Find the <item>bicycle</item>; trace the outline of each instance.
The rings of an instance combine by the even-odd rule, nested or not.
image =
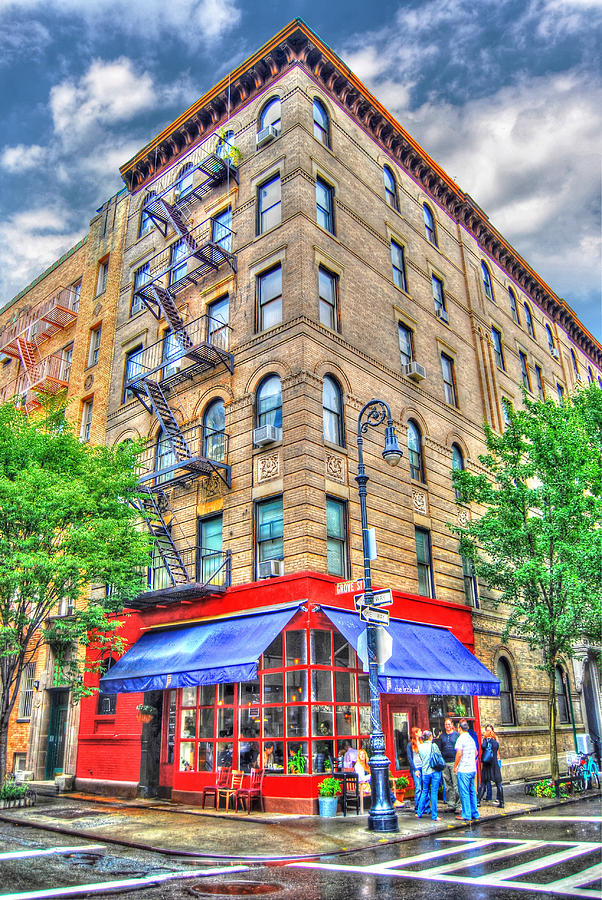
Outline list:
[[[593,757],[593,753],[574,755],[569,764],[568,769],[568,774],[572,777],[573,783],[578,790],[583,791],[587,790],[590,786],[599,790],[600,786],[600,776],[598,767]]]

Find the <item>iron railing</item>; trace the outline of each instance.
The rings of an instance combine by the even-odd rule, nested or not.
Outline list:
[[[224,589],[230,586],[231,580],[231,551],[218,551],[206,549],[199,546],[194,546],[179,551],[190,585],[198,585],[220,589]],[[157,557],[149,568],[149,590],[154,591],[167,589],[180,586],[173,579],[168,568],[161,559]]]
[[[43,359],[0,388],[0,401],[18,400],[20,405],[28,405],[39,400],[39,394],[54,394],[68,386],[71,368],[71,362],[59,356],[52,355]]]
[[[168,437],[164,434],[160,440],[149,443],[138,458],[140,482],[144,484],[153,481],[157,486],[196,474],[205,475],[225,473],[229,474],[229,467],[227,463],[229,444],[229,435],[221,431],[215,431],[197,424],[180,430],[181,435],[190,455],[186,456],[176,453]]]
[[[180,208],[196,200],[205,197],[214,187],[231,179],[236,184],[239,180],[238,169],[231,160],[217,152],[210,153],[198,163],[194,164],[184,172],[180,169],[176,177],[158,194],[150,196],[144,207],[145,211],[153,212],[158,209],[157,201],[164,200]],[[181,183],[192,175],[192,181],[185,189],[180,189]],[[216,148],[221,144],[217,141]]]
[[[79,303],[79,293],[72,287],[60,289],[25,313],[19,316],[13,324],[7,327],[4,333],[0,335],[0,352],[19,358],[20,354],[17,339],[21,337],[29,342],[37,346],[74,321],[77,315]]]

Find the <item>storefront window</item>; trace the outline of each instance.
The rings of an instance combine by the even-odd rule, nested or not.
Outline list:
[[[444,724],[445,718],[452,718],[456,724],[461,718],[466,718],[471,721],[474,718],[472,697],[459,695],[431,695],[429,698],[429,727],[436,733],[444,730]]]
[[[307,659],[306,654],[306,634],[305,630],[300,631],[290,631],[285,634],[286,644],[286,665],[291,666],[304,665]]]

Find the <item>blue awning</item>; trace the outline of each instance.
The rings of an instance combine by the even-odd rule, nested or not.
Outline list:
[[[455,694],[467,696],[500,696],[500,681],[446,628],[391,619],[388,628],[393,644],[391,657],[384,665],[379,676],[379,688],[382,693],[411,694]],[[360,634],[365,631],[365,624],[357,614],[332,608],[322,607],[324,613],[352,646],[357,650]]]
[[[166,630],[147,632],[123,655],[100,681],[100,690],[106,693],[136,692],[210,684],[252,681],[256,678],[258,658],[292,618],[299,608],[298,604],[280,609]]]

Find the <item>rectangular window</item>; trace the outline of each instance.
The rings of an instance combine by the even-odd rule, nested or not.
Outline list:
[[[402,323],[398,322],[398,336],[401,362],[402,366],[408,365],[415,359],[414,346],[413,331]]]
[[[258,330],[262,331],[279,324],[282,320],[282,272],[281,265],[279,264],[273,268],[260,274],[257,279],[258,305]]]
[[[199,519],[200,571],[200,582],[204,584],[211,584],[222,585],[226,583],[226,569],[223,565],[222,540],[223,518],[221,514]]]
[[[141,375],[141,364],[139,355],[142,350],[142,345],[139,345],[127,352],[125,358],[123,395],[122,403],[126,403],[134,397],[132,390],[127,385],[130,380]]]
[[[531,393],[531,385],[527,362],[527,358],[525,353],[521,350],[519,350],[519,358],[521,373],[522,381],[525,388]]]
[[[135,315],[143,309],[144,303],[138,292],[150,279],[149,263],[146,263],[134,271],[133,290],[130,312],[130,316]]]
[[[346,520],[346,502],[330,497],[326,497],[326,506],[327,544],[328,574],[344,577],[348,576]]]
[[[491,332],[495,358],[497,366],[502,370],[506,371],[505,361],[503,352],[502,337],[501,333],[499,330],[492,326]]]
[[[93,398],[83,402],[82,407],[82,413],[80,431],[80,440],[83,442],[89,442],[91,431],[93,408]]]
[[[478,584],[475,572],[473,561],[467,557],[461,556],[462,563],[464,586],[464,591],[466,600],[469,605],[477,609],[479,608],[478,589]]]
[[[109,257],[106,257],[105,259],[99,262],[98,269],[97,278],[96,295],[100,295],[106,291],[107,275],[108,273]]]
[[[30,662],[25,665],[22,671],[20,687],[18,714],[18,719],[28,719],[31,717],[33,700],[35,673],[35,662]]]
[[[81,279],[75,283],[71,286],[72,296],[72,308],[73,312],[77,312],[79,308],[80,297],[81,293],[82,281]]]
[[[283,504],[282,497],[276,497],[256,503],[256,558],[257,564],[272,559],[283,559]]]
[[[557,382],[557,392],[559,403],[562,405],[564,401],[564,388],[561,384]]]
[[[257,234],[262,234],[281,223],[281,183],[280,174],[278,174],[257,188]]]
[[[208,343],[223,350],[228,350],[229,344],[229,296],[226,295],[207,305],[208,326],[207,324]]]
[[[454,362],[452,358],[441,352],[441,361],[446,403],[457,407],[458,405],[455,377]]]
[[[446,307],[444,290],[443,281],[434,275],[432,275],[432,288],[435,311],[441,316],[446,317]]]
[[[502,398],[501,402],[503,421],[505,427],[509,426],[511,421],[510,416],[510,412],[512,404],[507,398]]]
[[[89,349],[87,368],[97,364],[98,360],[101,338],[101,330],[102,326],[98,325],[90,331]]]
[[[67,382],[71,379],[70,378],[72,362],[73,350],[74,345],[71,343],[61,350],[61,379]]]
[[[185,277],[187,272],[187,259],[190,254],[190,251],[185,241],[182,239],[171,245],[170,250],[170,259],[169,284],[172,285]]]
[[[537,388],[538,396],[540,400],[545,401],[545,391],[544,387],[542,370],[539,365],[535,365],[534,369],[535,373]]]
[[[424,596],[435,597],[433,575],[430,533],[428,530],[416,527],[415,530],[415,536],[417,563],[419,594]]]
[[[212,218],[211,240],[227,252],[231,252],[232,238],[232,211],[230,206]]]
[[[407,292],[407,284],[404,247],[391,239],[391,253],[393,277],[394,284],[402,290]]]
[[[319,289],[320,320],[321,324],[333,330],[338,330],[338,277],[320,265],[318,273]]]
[[[334,212],[334,189],[319,177],[316,178],[316,194],[317,224],[332,234],[335,235]]]

